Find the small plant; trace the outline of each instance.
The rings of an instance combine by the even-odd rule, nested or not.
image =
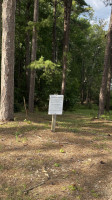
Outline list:
[[[64,153],[66,152],[62,149],[60,149],[60,153]]]
[[[65,191],[66,189],[66,187],[62,187],[62,191]]]
[[[83,188],[79,186],[77,186],[77,190],[81,192],[82,190],[83,192]]]
[[[40,153],[42,151],[40,150],[36,150],[37,153]]]
[[[27,120],[27,124],[31,124],[31,123],[30,119],[28,122]]]
[[[55,167],[59,167],[61,165],[59,163],[55,163],[54,165]]]
[[[76,189],[77,188],[73,185],[69,185],[71,186],[68,186],[68,189],[71,191],[75,191]]]
[[[76,191],[82,192],[83,190],[83,188],[77,185],[72,185],[68,186],[69,190],[73,191],[78,190]]]
[[[77,196],[76,199],[79,200],[81,199],[81,196]]]
[[[25,137],[21,139],[22,143],[25,143],[27,140],[27,138]]]
[[[0,171],[2,171],[4,167],[1,165],[0,166]]]
[[[20,131],[16,131],[15,134],[17,136],[18,136],[22,133]]]
[[[91,190],[92,196],[96,198],[100,197],[99,196],[94,190]]]
[[[27,124],[31,124],[31,121],[26,119],[24,119],[24,122],[27,122]]]
[[[18,131],[17,130],[15,134],[16,138],[17,143],[18,141],[18,137],[21,133]]]
[[[76,174],[76,171],[74,170],[71,171],[75,174]]]

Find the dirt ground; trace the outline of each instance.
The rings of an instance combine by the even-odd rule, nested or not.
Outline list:
[[[112,200],[112,121],[102,119],[98,120],[89,114],[77,113],[66,113],[63,115],[57,117],[56,132],[54,133],[50,131],[51,123],[51,117],[44,113],[36,113],[32,114],[26,118],[25,113],[16,113],[14,122],[2,123],[0,125],[0,200],[97,200]]]

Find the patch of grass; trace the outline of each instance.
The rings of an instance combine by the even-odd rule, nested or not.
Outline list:
[[[83,188],[81,186],[77,186],[77,190],[81,192],[83,191]]]
[[[26,137],[22,138],[21,139],[22,143],[26,143],[27,139]]]
[[[70,191],[76,191],[76,187],[73,185],[69,185],[68,188]]]
[[[15,134],[15,136],[18,136],[22,133],[20,131],[16,131]]]
[[[24,183],[23,185],[19,185],[15,187],[15,186],[2,185],[2,190],[4,190],[6,195],[6,196],[5,200],[24,200],[22,199],[27,200],[33,200],[35,199],[28,196],[29,195],[24,194],[24,190],[26,189],[26,185]]]
[[[48,143],[47,141],[44,145],[48,148],[52,148],[56,147],[56,144],[53,143],[48,141]]]
[[[69,132],[70,131],[74,133],[77,133],[81,132],[80,128],[69,128]]]
[[[0,165],[0,171],[3,171],[4,170],[4,166],[2,165]]]
[[[100,197],[99,196],[99,194],[93,190],[91,190],[91,195],[96,198]]]
[[[111,120],[112,120],[112,117],[110,115],[104,114],[106,115],[102,115],[101,114],[100,119]]]
[[[0,144],[0,151],[3,149],[3,145]]]
[[[76,197],[77,200],[80,200],[81,198],[80,194],[79,196]]]
[[[24,119],[24,122],[28,123],[26,124],[31,124],[32,122],[30,120]]]
[[[65,191],[66,189],[66,187],[64,185],[62,188],[62,191]]]
[[[36,153],[40,153],[42,151],[40,150],[36,150]]]
[[[19,139],[19,135],[21,135],[21,132],[20,131],[16,131],[15,135],[17,143],[18,142],[20,142],[24,143],[28,140],[27,139],[26,137],[20,138]]]
[[[83,190],[83,188],[81,186],[77,185],[69,185],[68,188],[70,191],[76,191],[76,190],[80,192],[84,191]]]
[[[97,149],[101,149],[108,150],[108,147],[106,143],[102,144],[93,144],[93,147]]]
[[[94,137],[94,141],[100,141],[101,139],[101,137]]]
[[[72,170],[73,173],[76,174],[76,170]]]
[[[18,136],[22,133],[19,131],[17,131],[15,132],[16,142],[18,142],[19,138]]]

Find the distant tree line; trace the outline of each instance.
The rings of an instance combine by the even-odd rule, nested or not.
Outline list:
[[[84,0],[76,0],[78,1],[70,0],[23,0],[3,0],[0,4],[0,16],[2,16],[0,22],[0,35],[2,31],[2,42],[0,36],[0,43],[2,43],[1,54],[1,120],[14,120],[14,111],[20,111],[23,105],[23,96],[30,112],[34,112],[34,106],[38,107],[39,110],[46,110],[48,106],[48,99],[50,94],[64,94],[64,110],[68,109],[73,110],[78,103],[91,105],[92,102],[98,104],[99,100],[99,94],[102,76],[103,68],[105,47],[107,39],[105,36],[107,32],[104,30],[105,24],[101,19],[98,24],[91,25],[90,21],[93,19],[93,10],[88,6]]]

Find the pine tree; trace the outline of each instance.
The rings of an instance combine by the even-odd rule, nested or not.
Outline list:
[[[99,108],[98,117],[100,117],[100,115],[104,114],[105,104],[106,98],[107,82],[108,77],[108,73],[110,66],[110,58],[111,52],[112,36],[112,10],[111,13],[110,22],[109,29],[107,37],[107,42],[105,51],[104,64],[104,68],[102,77],[102,81],[100,89],[99,100]]]
[[[36,74],[35,69],[31,69],[30,80],[30,84],[29,99],[29,111],[32,112],[34,111],[34,99],[35,83],[35,76]],[[36,25],[34,24],[33,28],[32,43],[32,49],[31,58],[31,62],[35,61],[36,59],[37,43],[37,34]],[[34,0],[34,16],[33,20],[35,24],[38,20],[38,14],[39,0]]]
[[[70,20],[71,10],[72,4],[72,0],[64,0],[64,32],[63,47],[63,68],[62,77],[62,81],[61,94],[65,95],[63,94],[65,93],[66,77],[67,63],[67,59],[69,47],[69,33],[70,29],[69,31],[70,25]]]
[[[2,53],[1,72],[1,120],[3,121],[7,120],[9,121],[14,119],[14,78],[14,49],[15,43],[14,45],[15,37],[15,14],[16,0],[3,0],[2,9]]]

